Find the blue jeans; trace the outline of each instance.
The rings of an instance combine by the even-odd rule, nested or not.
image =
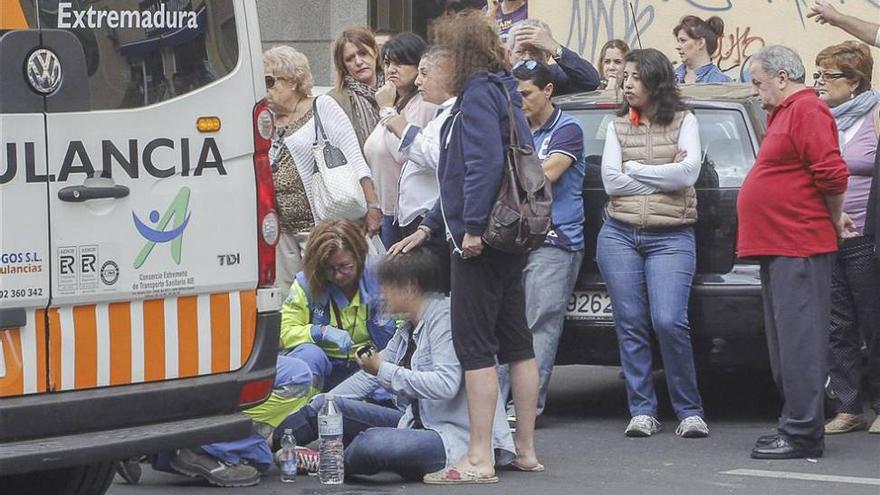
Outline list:
[[[539,395],[537,405],[537,415],[542,414],[555,361],[559,341],[563,328],[567,302],[574,287],[584,254],[583,250],[573,252],[554,247],[543,246],[530,253],[523,274],[526,319],[533,338],[533,345],[539,372]],[[498,367],[501,397],[507,400],[506,407],[508,414],[515,414],[513,401],[509,400],[510,392],[510,383],[509,368],[506,364]]]
[[[380,230],[380,238],[383,244],[387,249],[402,239],[401,233],[402,233],[400,226],[396,222],[396,217],[392,215],[383,215]]]
[[[631,415],[657,415],[657,401],[652,379],[652,357],[651,328],[656,335],[659,345],[672,405],[679,420],[691,416],[704,416],[697,383],[687,315],[690,292],[696,264],[695,239],[692,227],[660,229],[638,228],[607,218],[600,232],[597,241],[597,261],[611,299]]]
[[[343,418],[343,442],[345,446],[345,475],[353,474],[370,475],[385,471],[393,472],[407,479],[420,480],[424,475],[444,468],[446,464],[445,447],[439,434],[433,430],[423,429],[398,429],[397,425],[403,413],[397,409],[345,398],[335,398],[336,405]],[[306,444],[318,439],[317,416],[324,403],[324,395],[317,397],[307,406],[290,416],[276,429],[275,439],[278,443],[285,428],[291,428],[298,444]]]

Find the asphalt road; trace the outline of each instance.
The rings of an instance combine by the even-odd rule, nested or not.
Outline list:
[[[880,495],[880,436],[860,432],[826,438],[826,456],[818,460],[766,461],[751,460],[748,454],[757,436],[772,432],[779,405],[770,377],[752,374],[700,376],[711,435],[708,439],[680,439],[673,434],[676,424],[667,400],[662,400],[660,418],[665,430],[654,438],[630,439],[622,435],[627,420],[624,386],[616,368],[582,367],[558,367],[553,379],[547,412],[539,421],[536,441],[542,461],[548,466],[545,473],[503,472],[498,485],[454,487],[440,487],[408,483],[393,475],[383,475],[333,488],[322,487],[315,477],[300,476],[295,484],[282,484],[274,467],[257,487],[229,490],[209,487],[191,479],[154,472],[146,466],[140,486],[128,486],[117,477],[108,493],[112,495],[146,495],[159,494],[192,495],[243,493],[258,495],[298,493],[335,495],[420,493],[429,494],[614,494],[711,495],[715,494],[824,495]],[[657,375],[658,396],[665,397],[662,373]]]

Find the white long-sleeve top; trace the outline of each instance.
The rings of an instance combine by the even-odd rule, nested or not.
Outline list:
[[[678,148],[687,151],[687,156],[680,162],[656,165],[646,165],[631,160],[624,163],[622,159],[622,148],[612,120],[608,125],[601,166],[603,183],[607,194],[611,196],[647,195],[659,192],[669,192],[678,191],[694,185],[699,176],[701,165],[701,147],[698,121],[692,113],[688,113],[683,119],[678,139]]]
[[[439,108],[441,112],[423,127],[411,124],[406,127],[402,135],[399,151],[406,160],[402,168],[398,190],[397,218],[400,226],[407,226],[418,217],[431,209],[439,196],[439,185],[436,175],[436,170],[439,164],[441,133],[442,127],[451,114],[451,109],[457,99],[453,97],[442,103]]]
[[[348,166],[354,167],[357,173],[358,179],[371,178],[371,173],[362,153],[355,131],[349,119],[333,98],[328,96],[317,97],[317,108],[324,131],[330,143],[340,149],[344,154],[348,162]],[[285,142],[293,157],[301,178],[310,203],[313,203],[313,173],[315,165],[313,146],[316,139],[314,116],[295,132],[285,138]],[[315,218],[318,222],[324,219]]]

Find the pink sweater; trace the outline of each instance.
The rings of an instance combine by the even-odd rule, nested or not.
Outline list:
[[[405,160],[399,151],[400,140],[380,122],[366,140],[363,149],[366,160],[371,170],[383,215],[395,216],[398,194],[398,184],[403,164]],[[422,128],[434,117],[438,106],[424,101],[420,95],[416,95],[405,106],[402,113],[409,122]]]

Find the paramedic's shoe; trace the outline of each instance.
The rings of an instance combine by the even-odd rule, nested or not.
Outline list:
[[[252,466],[245,464],[229,464],[209,455],[188,449],[179,449],[176,454],[170,461],[170,466],[180,473],[192,477],[202,478],[212,485],[223,487],[241,487],[257,485],[260,480],[260,472]]]
[[[140,458],[138,457],[137,457],[115,462],[115,470],[118,475],[123,478],[126,483],[132,485],[136,485],[139,483],[142,473],[142,469],[140,465]]]

